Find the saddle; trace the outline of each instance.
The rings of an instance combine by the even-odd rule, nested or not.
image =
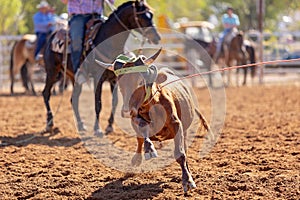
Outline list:
[[[233,28],[231,32],[226,35],[224,39],[224,43],[222,43],[226,45],[229,46],[233,38],[237,36],[238,32],[239,32],[237,28]]]
[[[22,38],[24,41],[25,39],[25,47],[28,49],[34,49],[36,45],[36,40],[37,38],[35,34],[25,34]]]
[[[84,47],[84,53],[94,48],[95,46],[93,42],[93,41],[103,22],[101,19],[97,19],[93,18],[86,23],[86,29],[84,41],[83,45]],[[66,40],[67,29],[65,28],[64,28],[57,30],[54,34],[55,34],[51,44],[51,50],[58,53],[63,53],[65,48]],[[70,45],[71,40],[69,35],[68,38],[68,47],[67,52],[69,53],[71,52]]]
[[[100,28],[103,23],[104,22],[100,19],[96,18],[97,19],[93,18],[87,22],[86,27],[85,37],[84,44],[85,50],[86,52],[95,47],[93,40],[95,39],[96,35],[98,32]]]

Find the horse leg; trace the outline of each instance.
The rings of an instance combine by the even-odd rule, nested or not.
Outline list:
[[[14,94],[14,90],[13,87],[14,89],[14,84],[15,78],[14,73],[12,69],[10,69],[10,74],[11,84],[10,88],[11,94],[12,96]]]
[[[256,69],[255,67],[252,67],[250,68],[251,72],[251,85],[255,84],[254,83],[254,80]]]
[[[109,124],[108,125],[106,129],[105,128],[105,133],[107,134],[113,132],[113,126],[112,126],[114,122],[114,117],[118,101],[118,99],[117,88],[115,88],[116,84],[116,82],[114,81],[110,83],[110,87],[112,95],[112,108],[110,117],[108,121]]]
[[[64,80],[63,76],[60,81],[59,88],[59,93],[62,94],[64,90],[66,90],[68,86],[69,79],[66,77],[66,80]]]
[[[232,85],[231,78],[231,70],[228,70],[227,73],[227,85],[230,86]]]
[[[44,101],[47,111],[47,122],[45,132],[52,132],[52,129],[54,125],[53,121],[53,117],[49,102],[51,93],[51,89],[53,85],[55,82],[55,76],[51,76],[47,74],[46,80],[46,84],[45,85],[42,93],[43,95]]]
[[[239,79],[239,69],[236,69],[236,85],[238,88],[240,80]]]
[[[33,77],[33,65],[30,65],[30,67],[28,71],[28,80],[29,80],[32,92],[33,95],[36,95],[35,88],[34,90]]]
[[[22,83],[24,87],[26,90],[27,91],[29,91],[28,82],[28,71],[26,63],[24,63],[23,66],[22,66],[20,71],[21,75]]]
[[[77,128],[79,132],[84,131],[86,131],[86,126],[85,128],[83,121],[82,123],[81,118],[79,112],[79,97],[81,93],[82,89],[82,85],[76,84],[75,82],[74,86],[71,99],[72,107],[75,115],[77,126]]]
[[[94,79],[94,84],[98,86],[96,86],[95,95],[95,111],[96,117],[94,125],[94,135],[99,137],[103,137],[103,131],[102,131],[100,126],[99,125],[100,118],[99,118],[102,107],[101,97],[102,93],[102,88],[104,80],[101,77],[100,80],[99,79],[98,84],[96,80],[98,79]]]
[[[247,73],[248,69],[246,68],[244,68],[244,76],[243,85],[246,85]]]
[[[228,50],[227,48],[227,53],[225,53],[225,62],[227,67],[231,67],[232,60],[229,54]],[[227,73],[227,86],[231,86],[232,85],[231,80],[231,70],[228,70]]]

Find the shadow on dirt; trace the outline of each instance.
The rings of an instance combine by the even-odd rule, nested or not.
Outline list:
[[[125,175],[124,177],[117,180],[111,182],[107,184],[103,187],[95,191],[87,198],[85,199],[89,200],[108,199],[113,200],[113,199],[117,200],[122,199],[152,199],[159,194],[163,192],[163,187],[162,189],[161,184],[164,182],[151,183],[147,183],[141,184],[130,178],[134,176],[135,175],[128,174],[130,175]]]
[[[42,134],[41,132],[31,133],[21,134],[16,137],[4,136],[0,136],[0,148],[3,147],[1,148],[8,146],[26,146],[30,144],[35,144],[46,145],[51,147],[56,146],[60,146],[69,147],[75,145],[81,141],[79,138],[70,138],[66,137],[56,138],[55,139],[51,138],[61,132],[60,131],[57,127],[56,129],[54,129],[52,133]]]

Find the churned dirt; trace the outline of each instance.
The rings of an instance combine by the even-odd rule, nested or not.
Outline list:
[[[299,199],[300,195],[300,87],[294,84],[289,85],[240,87],[226,88],[226,119],[218,141],[210,153],[203,158],[199,157],[199,150],[204,133],[198,133],[193,143],[188,150],[189,167],[197,187],[184,197],[181,185],[181,170],[178,164],[174,162],[161,169],[143,173],[128,173],[117,170],[105,165],[87,150],[81,137],[76,131],[70,103],[70,92],[65,93],[59,111],[55,116],[55,124],[56,130],[51,134],[39,134],[45,125],[46,117],[42,96],[16,95],[0,94],[0,143],[0,199],[185,199]],[[134,138],[126,139],[117,127],[114,132],[105,137],[112,141],[120,148],[135,149],[136,143]],[[206,117],[210,119],[210,97],[207,89],[196,89],[201,109]],[[110,100],[109,90],[105,90],[103,95],[105,99],[101,116],[103,120],[102,126],[105,128],[109,114]],[[62,96],[52,96],[51,103],[54,111],[60,103]],[[121,160],[115,160],[114,165],[118,165]],[[147,165],[151,165],[151,161],[145,161]]]

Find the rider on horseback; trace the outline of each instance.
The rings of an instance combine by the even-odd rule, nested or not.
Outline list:
[[[84,40],[86,29],[86,23],[94,17],[99,18],[103,18],[103,6],[104,0],[86,0],[82,1],[72,0],[60,0],[64,3],[68,5],[68,13],[71,18],[69,22],[70,29],[69,29],[71,40],[71,59],[75,76],[75,82],[81,84],[87,81],[87,75],[79,69],[81,63],[80,59],[83,52]],[[114,3],[114,0],[109,0],[111,4]]]
[[[217,60],[220,55],[222,47],[222,45],[226,36],[233,31],[233,29],[238,27],[240,24],[239,17],[235,14],[234,14],[232,6],[227,8],[227,13],[225,13],[222,17],[222,22],[224,29],[222,33],[220,34],[219,41],[217,44],[217,49],[215,58],[216,62]]]
[[[50,12],[49,13],[50,7],[51,6],[47,3],[48,2],[43,0],[37,6],[37,7],[39,10],[38,12],[34,14],[33,18],[34,26],[34,31],[37,37],[37,43],[35,51],[35,59],[38,61],[40,58],[40,52],[46,42],[48,34],[50,34],[53,30],[53,26],[55,25],[55,21],[54,14]]]

